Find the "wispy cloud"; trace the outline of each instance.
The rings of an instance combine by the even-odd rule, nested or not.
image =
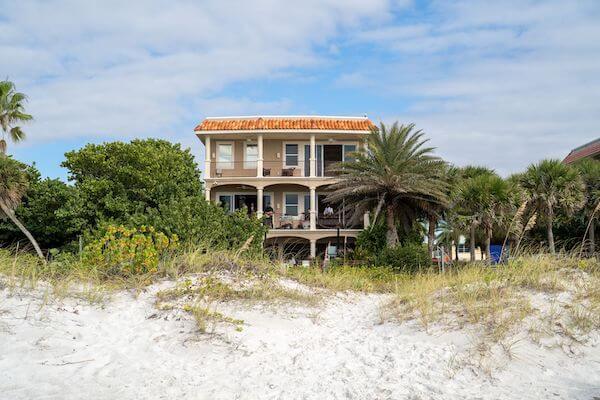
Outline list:
[[[600,67],[600,6],[597,2],[529,1],[453,1],[431,3],[418,22],[408,20],[361,32],[354,39],[361,43],[367,42],[386,56],[376,69],[371,63],[368,70],[357,69],[340,76],[338,83],[376,92],[385,92],[408,100],[409,107],[398,110],[386,110],[388,120],[413,121],[428,131],[443,155],[460,164],[475,163],[490,165],[505,173],[513,172],[540,158],[547,157],[562,157],[573,147],[600,135],[598,116],[600,112],[600,76],[597,72]]]
[[[0,11],[0,56],[3,72],[16,82],[19,88],[30,95],[29,109],[37,121],[29,129],[36,142],[55,138],[158,135],[179,125],[183,119],[189,123],[186,135],[193,126],[191,122],[219,108],[223,101],[223,89],[237,82],[267,78],[289,69],[316,67],[322,60],[316,49],[327,44],[340,31],[357,26],[364,20],[387,18],[389,4],[383,0],[369,2],[340,0],[294,2],[262,1],[206,1],[202,2],[157,0],[147,1],[106,1],[93,3],[70,0],[6,2]],[[274,99],[269,102],[230,98],[226,102],[230,110],[261,110],[265,105],[288,101],[284,99]]]

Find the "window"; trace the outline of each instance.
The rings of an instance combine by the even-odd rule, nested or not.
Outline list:
[[[218,200],[219,198],[219,205],[229,212],[232,211],[232,196],[230,195],[219,195]]]
[[[233,169],[233,143],[219,143],[217,146],[217,169]]]
[[[257,169],[258,151],[258,145],[255,143],[245,143],[244,162],[244,169]]]
[[[298,166],[298,148],[299,148],[298,144],[286,144],[285,147],[285,165],[288,166]]]
[[[356,145],[344,145],[343,151],[344,155],[343,153],[344,161],[346,162],[353,161],[356,159],[351,154],[356,152]]]
[[[285,215],[292,216],[298,216],[298,194],[285,194],[285,203],[284,205]]]

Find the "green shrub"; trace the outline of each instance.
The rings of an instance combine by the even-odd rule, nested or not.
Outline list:
[[[422,244],[412,243],[407,243],[401,246],[384,248],[375,259],[374,262],[377,266],[385,266],[393,268],[394,270],[406,272],[414,272],[422,269],[427,268],[431,265],[431,260],[426,246]]]
[[[367,229],[361,231],[356,239],[356,247],[353,254],[353,259],[365,261],[372,264],[381,265],[377,261],[383,251],[386,251],[387,244],[386,239],[387,228],[384,224],[380,223],[372,225]],[[425,233],[422,225],[417,222],[408,230],[398,229],[398,239],[401,247],[410,246],[421,246],[423,242],[423,237]]]
[[[375,224],[361,231],[358,235],[356,243],[355,258],[360,259],[368,259],[377,254],[386,247],[386,226],[382,224]]]
[[[84,265],[97,270],[107,276],[128,276],[142,274],[153,273],[157,271],[161,256],[168,250],[176,248],[178,244],[178,238],[175,234],[169,237],[162,232],[158,232],[152,227],[143,226],[131,229],[121,226],[109,225],[101,236],[94,240],[83,249],[82,258]]]

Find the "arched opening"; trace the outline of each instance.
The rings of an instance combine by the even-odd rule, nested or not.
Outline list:
[[[267,211],[267,205],[270,201],[272,216],[272,223],[271,227],[275,229],[310,229],[310,190],[306,185],[298,184],[289,184],[274,184],[265,186],[264,193],[270,197],[265,198],[265,211]]]
[[[338,257],[341,258],[349,256],[354,250],[356,245],[356,238],[353,236],[341,234],[338,236],[328,236],[317,240],[316,245],[316,255],[322,259],[327,253],[330,258]]]
[[[211,201],[215,202],[230,212],[233,212],[240,209],[244,209],[247,210],[248,214],[254,214],[258,209],[258,194],[255,186],[246,184],[224,184],[211,187]]]
[[[306,239],[295,237],[275,237],[266,239],[264,243],[265,251],[269,256],[272,259],[291,264],[299,264],[303,260],[308,260],[310,257],[310,242]]]

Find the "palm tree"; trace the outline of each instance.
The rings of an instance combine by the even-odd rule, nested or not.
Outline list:
[[[431,212],[435,207],[447,205],[447,197],[445,192],[446,184],[442,178],[445,167],[445,162],[433,154],[433,148],[424,146],[427,140],[423,139],[424,132],[414,129],[414,124],[402,125],[395,123],[389,128],[382,123],[379,128],[374,128],[366,141],[367,151],[356,153],[353,161],[341,163],[336,170],[339,175],[339,181],[331,185],[332,192],[328,197],[329,201],[341,202],[354,211],[354,215],[360,215],[369,210],[385,208],[387,233],[386,240],[388,246],[395,246],[399,243],[397,228],[399,222],[406,231],[411,228],[415,220],[427,212]]]
[[[21,202],[22,198],[28,189],[28,180],[24,165],[8,156],[0,156],[0,217],[9,218],[23,233],[27,237],[42,260],[46,260],[38,244],[31,234],[17,218],[14,211]]]
[[[507,211],[511,204],[511,193],[509,184],[495,173],[484,173],[465,180],[459,185],[456,198],[459,209],[470,218],[470,231],[471,261],[475,260],[475,252],[476,228],[479,227],[483,228],[486,256],[488,263],[491,259],[490,248],[494,224],[498,221],[500,216]]]
[[[584,203],[584,184],[578,171],[556,159],[547,159],[531,165],[521,176],[521,185],[525,191],[538,215],[545,220],[549,250],[554,255],[555,247],[553,228],[555,216],[560,211],[569,214],[581,208]]]
[[[5,155],[7,146],[6,136],[8,135],[14,143],[24,140],[25,134],[20,127],[15,125],[20,122],[24,122],[32,120],[32,116],[24,112],[24,103],[27,97],[22,93],[16,92],[14,83],[6,80],[0,82],[0,126],[2,129],[2,138],[0,141],[0,152]]]
[[[589,218],[588,223],[587,234],[588,238],[584,237],[584,242],[587,238],[589,241],[589,249],[591,254],[595,254],[595,229],[598,210],[600,206],[600,161],[591,159],[584,159],[574,164],[574,167],[579,171],[585,186],[585,196],[586,200],[584,209],[586,217]]]

